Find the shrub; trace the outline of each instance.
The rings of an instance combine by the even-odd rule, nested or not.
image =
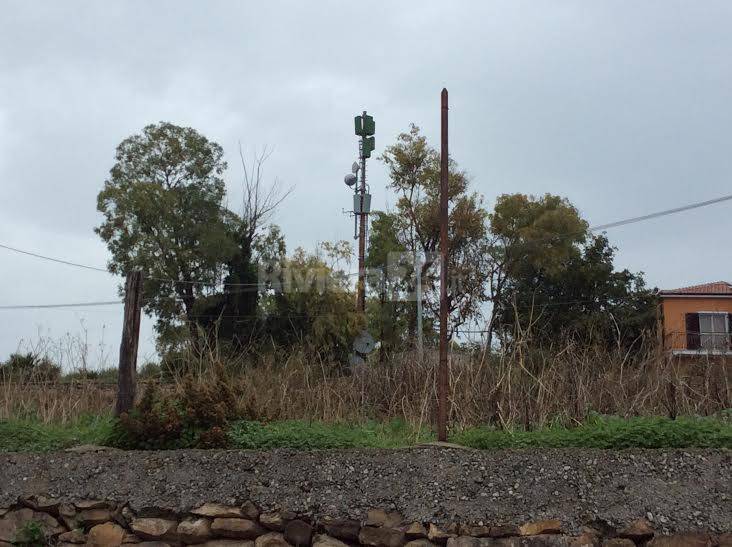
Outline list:
[[[0,364],[0,380],[20,379],[24,380],[43,381],[56,381],[60,376],[61,372],[61,368],[46,357],[40,357],[29,352],[25,354],[14,353],[10,355],[9,359],[4,363]]]
[[[16,545],[24,547],[43,547],[48,545],[46,536],[42,527],[37,521],[31,520],[23,525],[18,531],[13,542]]]
[[[148,361],[141,366],[138,372],[138,377],[141,379],[162,379],[162,370],[160,365],[154,362]]]
[[[110,443],[121,448],[134,449],[216,448],[227,447],[228,439],[225,431],[230,420],[236,417],[236,399],[233,388],[220,374],[211,379],[197,380],[190,376],[185,377],[178,391],[164,391],[155,383],[148,384],[139,405],[131,413],[121,415],[110,439]]]
[[[118,368],[107,368],[96,370],[79,368],[68,373],[63,376],[62,381],[67,381],[65,382],[91,380],[109,383],[116,383],[118,375]]]

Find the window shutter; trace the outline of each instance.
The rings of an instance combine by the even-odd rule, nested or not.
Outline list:
[[[732,349],[732,313],[728,313],[727,330],[728,335],[727,340],[727,349]]]
[[[687,313],[685,316],[686,344],[686,348],[691,350],[700,349],[701,346],[699,333],[700,329],[699,324],[699,313]]]

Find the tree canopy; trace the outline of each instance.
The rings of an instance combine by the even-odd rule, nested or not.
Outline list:
[[[193,129],[163,122],[144,127],[141,133],[123,140],[117,148],[114,165],[98,197],[97,207],[105,219],[96,230],[111,252],[110,271],[122,274],[138,268],[145,273],[144,296],[146,311],[157,316],[157,330],[162,335],[175,328],[176,320],[182,316],[189,322],[191,335],[196,338],[194,307],[197,299],[209,293],[220,280],[222,263],[232,259],[236,252],[236,242],[230,237],[239,219],[224,209],[225,186],[222,175],[227,166],[222,148]]]

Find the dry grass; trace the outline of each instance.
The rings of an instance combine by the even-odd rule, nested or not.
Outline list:
[[[494,354],[453,352],[450,361],[450,423],[457,428],[483,424],[506,428],[532,428],[554,423],[569,425],[580,422],[591,412],[627,417],[641,415],[709,415],[732,406],[731,366],[726,362],[703,359],[693,362],[664,357],[660,352],[642,345],[629,352],[618,349],[613,351],[571,344],[557,349],[531,349],[529,345],[518,344],[510,354]],[[433,423],[435,404],[434,372],[437,354],[429,351],[420,362],[412,352],[393,356],[386,366],[373,364],[347,375],[340,373],[336,366],[295,353],[281,361],[270,356],[260,358],[252,365],[251,356],[235,361],[225,360],[213,353],[191,361],[195,381],[207,382],[211,374],[224,374],[235,387],[241,416],[264,420],[302,419],[330,422],[359,422],[369,419],[383,420],[402,418],[419,429]],[[46,423],[72,421],[87,414],[108,414],[113,406],[114,388],[90,382],[55,383],[40,385],[31,381],[7,381],[0,384],[0,420],[32,416]],[[166,389],[179,390],[182,383],[174,380]]]

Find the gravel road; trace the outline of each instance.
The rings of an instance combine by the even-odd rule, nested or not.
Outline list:
[[[370,506],[396,510],[412,521],[512,524],[543,518],[559,518],[569,531],[577,531],[584,524],[598,518],[619,526],[640,517],[650,518],[657,530],[672,532],[695,530],[732,531],[732,452],[724,450],[517,450],[483,451],[428,447],[399,450],[261,451],[206,451],[192,450],[145,452],[110,451],[81,453],[23,454],[0,454],[0,506],[7,506],[21,496],[40,494],[65,499],[93,498],[128,503],[137,511],[160,506],[181,512],[208,501],[235,504],[250,499],[266,510],[287,509],[313,517],[324,516],[362,518]]]

